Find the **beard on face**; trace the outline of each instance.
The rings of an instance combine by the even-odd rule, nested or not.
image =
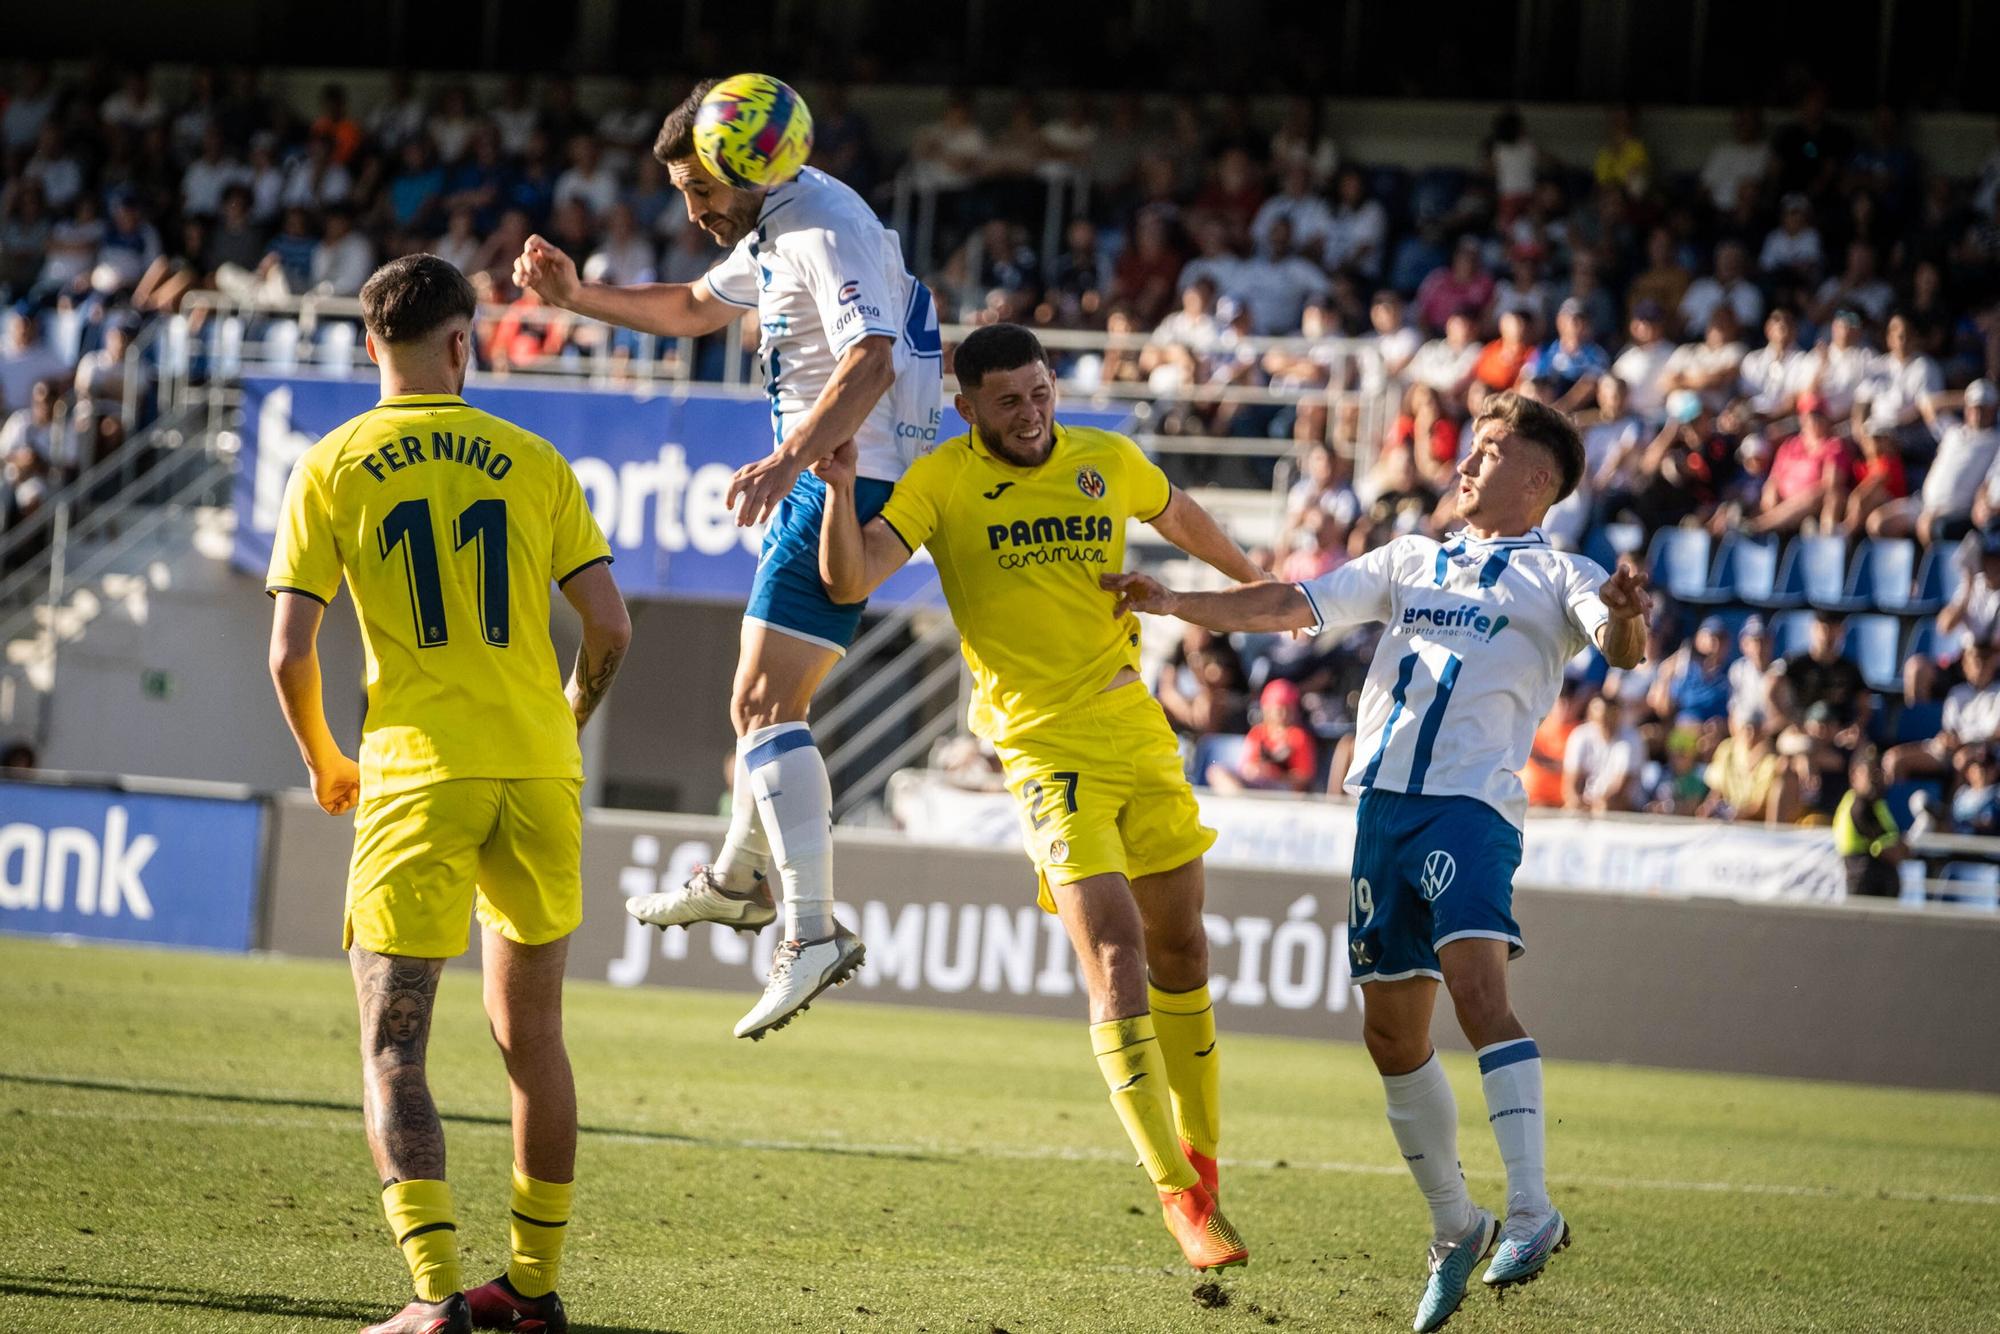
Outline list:
[[[1038,466],[1047,460],[1053,448],[1053,421],[1045,422],[1036,453],[1031,457],[1026,455],[1023,447],[1013,440],[1010,432],[997,429],[975,415],[973,424],[981,438],[992,452],[1011,465],[1024,468]]]

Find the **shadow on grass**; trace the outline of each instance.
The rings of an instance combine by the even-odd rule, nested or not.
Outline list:
[[[360,1305],[264,1293],[236,1293],[166,1285],[52,1275],[10,1274],[0,1270],[0,1295],[58,1300],[188,1308],[277,1317],[362,1323],[381,1319],[392,1312]],[[574,1334],[679,1334],[669,1329],[572,1323]]]
[[[337,1112],[360,1118],[362,1110],[359,1103],[286,1095],[199,1089],[123,1081],[0,1071],[0,1083],[135,1096],[175,1098],[209,1103]],[[737,1141],[716,1139],[645,1128],[583,1124],[577,1129],[583,1135],[707,1148],[838,1154],[843,1156],[885,1158],[911,1162],[947,1162],[951,1156],[865,1146],[848,1147],[835,1143]],[[447,1126],[453,1123],[507,1128],[512,1124],[507,1116],[440,1111],[440,1118]]]

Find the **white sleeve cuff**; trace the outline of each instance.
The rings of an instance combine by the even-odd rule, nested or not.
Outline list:
[[[1312,635],[1317,636],[1325,629],[1325,620],[1322,612],[1307,583],[1300,582],[1294,585],[1306,599],[1313,615],[1313,622],[1308,629]]]

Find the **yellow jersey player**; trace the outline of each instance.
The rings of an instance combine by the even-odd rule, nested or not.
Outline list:
[[[607,691],[630,639],[629,619],[609,571],[610,552],[572,468],[551,444],[459,398],[470,359],[475,293],[459,270],[434,255],[413,255],[383,266],[360,292],[369,354],[380,367],[381,403],[328,433],[301,458],[289,481],[267,583],[276,604],[270,662],[284,714],[305,759],[317,800],[329,814],[358,811],[343,925],[360,1009],[366,1128],[392,1233],[409,1264],[417,1299],[366,1334],[449,1334],[475,1328],[566,1330],[555,1287],[572,1194],[577,1105],[559,1018],[568,936],[581,922],[581,758],[576,734]],[[473,911],[482,923],[485,1006],[511,1082],[515,1145],[509,1268],[491,1284],[463,1293],[441,1127],[427,1085],[425,1058],[438,979],[446,958],[464,953]],[[354,599],[366,656],[367,709],[358,764],[340,751],[325,722],[315,641],[324,608],[345,581]],[[565,691],[549,632],[550,582],[558,583],[583,620],[582,648]]]
[[[1019,808],[1027,851],[1037,867],[1042,907],[1060,916],[1081,963],[1089,1000],[1092,1046],[1114,1107],[1158,1191],[1167,1224],[1191,1265],[1203,1270],[1244,1263],[1249,1252],[1216,1206],[1219,1085],[1216,1034],[1207,986],[1203,854],[1211,846],[1165,715],[1139,678],[1139,625],[1099,585],[1100,575],[1122,569],[1128,519],[1147,521],[1166,539],[1240,582],[1263,575],[1210,517],[1122,435],[1055,424],[1056,389],[1040,342],[1024,327],[1000,323],[974,331],[956,350],[957,409],[973,428],[913,463],[878,515],[863,528],[856,513],[853,452],[845,446],[817,469],[830,493],[820,537],[822,576],[836,602],[859,601],[925,545],[935,558],[975,684],[969,726],[994,745]]]

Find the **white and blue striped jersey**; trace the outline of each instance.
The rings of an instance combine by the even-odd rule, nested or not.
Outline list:
[[[1416,535],[1402,537],[1299,587],[1310,601],[1318,628],[1372,621],[1386,622],[1361,694],[1355,750],[1345,789],[1357,795],[1374,787],[1416,795],[1461,795],[1483,800],[1516,826],[1523,826],[1527,802],[1518,773],[1528,760],[1534,731],[1556,701],[1565,664],[1594,638],[1609,616],[1598,594],[1607,572],[1588,559],[1556,550],[1539,527],[1519,537],[1477,540],[1462,532],[1443,543]]]
[[[846,352],[864,336],[894,337],[896,378],[856,436],[859,475],[895,482],[910,462],[936,445],[942,404],[940,332],[930,291],[907,271],[898,238],[851,188],[815,168],[767,192],[754,230],[705,276],[710,290],[723,301],[759,312],[761,357],[772,411],[774,446],[816,404]]]

